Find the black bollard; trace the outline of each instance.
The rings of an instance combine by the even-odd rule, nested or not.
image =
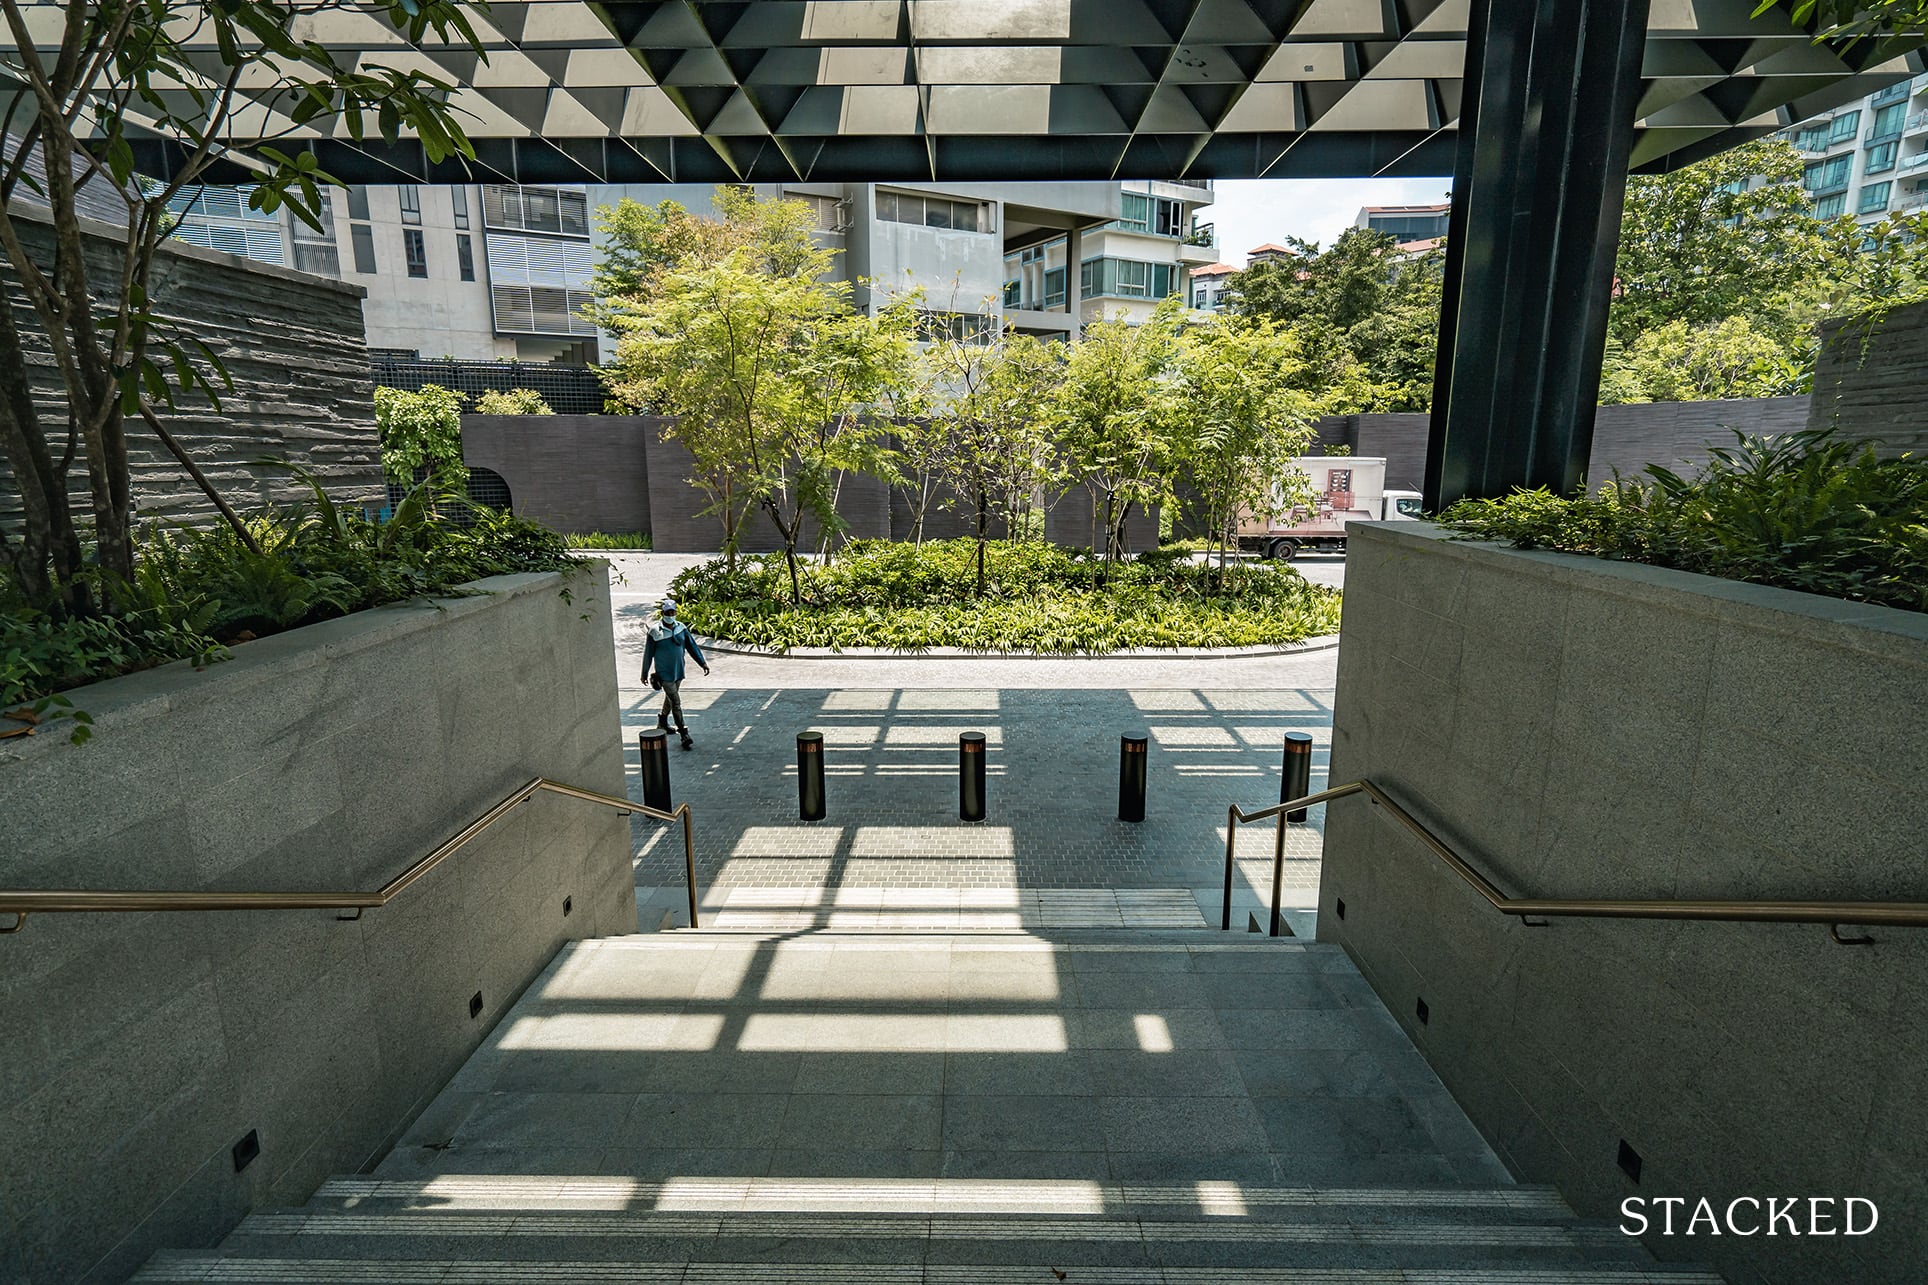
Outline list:
[[[640,773],[644,806],[663,812],[670,812],[672,806],[669,771],[668,732],[661,728],[639,733]]]
[[[982,822],[986,815],[986,739],[983,733],[968,732],[960,735],[959,750],[960,817],[968,822]]]
[[[1280,803],[1311,794],[1312,736],[1301,732],[1287,732],[1284,738],[1284,754]],[[1302,823],[1307,820],[1307,809],[1296,809],[1285,813],[1288,822]]]
[[[1148,750],[1148,737],[1121,736],[1118,807],[1118,819],[1127,822],[1143,822],[1146,810]]]
[[[796,738],[800,819],[806,821],[822,821],[826,815],[826,803],[824,773],[823,737],[820,732],[802,732]]]

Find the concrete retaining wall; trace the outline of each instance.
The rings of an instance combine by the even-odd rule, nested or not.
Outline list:
[[[1446,541],[1432,526],[1404,523],[1352,527],[1330,780],[1374,779],[1515,895],[1562,897],[1928,900],[1925,704],[1928,693],[1928,616],[1628,564]],[[1877,1200],[1881,1226],[1864,1239],[1648,1238],[1657,1254],[1714,1261],[1736,1282],[1915,1281],[1928,1257],[1928,931],[1876,928],[1874,948],[1833,945],[1824,926],[1561,919],[1536,929],[1500,915],[1380,812],[1355,798],[1329,805],[1318,935],[1344,945],[1483,1132],[1522,1180],[1556,1183],[1580,1211],[1616,1220],[1623,1197],[1847,1196]],[[1623,1139],[1643,1161],[1637,1184],[1616,1165]]]
[[[196,395],[182,395],[178,412],[162,414],[171,432],[236,508],[303,502],[309,494],[287,471],[260,465],[264,457],[301,465],[312,471],[341,503],[380,505],[383,489],[363,324],[362,287],[181,244],[158,257],[153,289],[161,315],[220,354],[236,387],[223,393],[220,411]],[[126,430],[136,522],[207,524],[218,518],[212,504],[144,425],[134,420]],[[64,440],[64,393],[36,315],[20,301],[15,314],[33,363],[37,402],[56,441]],[[118,256],[116,229],[95,224],[89,246],[98,273],[109,269],[108,256]],[[0,525],[18,521],[18,488],[0,460]],[[23,212],[17,216],[29,247],[51,245],[48,229]],[[86,465],[77,459],[72,477],[76,495],[85,487]]]
[[[1821,329],[1821,348],[1816,368],[1810,425],[1818,428],[1837,424],[1844,435],[1879,440],[1886,455],[1928,451],[1928,425],[1920,411],[1928,388],[1928,303],[1896,308],[1879,318],[1855,318],[1825,324]]]
[[[628,819],[592,805],[541,794],[382,909],[344,923],[331,911],[42,915],[0,942],[0,1138],[0,1280],[121,1279],[155,1248],[212,1245],[250,1208],[301,1203],[328,1173],[353,1172],[386,1150],[565,940],[635,930]],[[556,573],[485,580],[486,596],[382,608],[239,646],[232,660],[195,672],[185,662],[70,693],[96,719],[94,740],[77,748],[55,733],[0,741],[0,887],[362,891],[377,888],[529,778],[542,775],[621,796],[625,789],[605,566],[593,564],[567,581]],[[238,1174],[231,1149],[253,1131],[261,1154]]]

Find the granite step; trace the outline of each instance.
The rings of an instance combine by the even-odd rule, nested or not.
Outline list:
[[[654,1211],[338,1212],[305,1210],[251,1215],[226,1239],[226,1257],[284,1260],[450,1260],[740,1263],[745,1262],[929,1263],[1103,1267],[1490,1267],[1533,1264],[1561,1267],[1645,1265],[1644,1251],[1614,1229],[1580,1222],[1445,1221],[1375,1212],[1363,1218],[1333,1209],[1320,1219],[1154,1217],[842,1213],[666,1213]]]
[[[296,1258],[246,1259],[164,1250],[131,1279],[138,1282],[223,1282],[229,1285],[500,1285],[511,1282],[599,1285],[1050,1285],[1245,1285],[1723,1285],[1721,1276],[1702,1270],[1659,1267],[1462,1267],[1454,1268],[1171,1266],[1068,1268],[1030,1264],[682,1262],[527,1261],[477,1258],[405,1262]]]

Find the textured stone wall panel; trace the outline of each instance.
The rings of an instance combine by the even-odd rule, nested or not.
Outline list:
[[[227,499],[238,509],[303,502],[308,491],[285,470],[262,465],[262,459],[285,460],[311,470],[339,502],[379,505],[382,483],[358,287],[185,245],[166,252],[156,267],[153,286],[163,314],[185,334],[207,343],[220,355],[235,386],[217,410],[198,394],[182,395],[176,412],[157,407],[170,430]],[[136,522],[205,525],[216,519],[214,507],[145,425],[134,419],[126,428]],[[64,435],[64,393],[37,317],[22,303],[15,313],[35,367],[36,401],[51,436]],[[0,461],[0,523],[18,522],[18,489]],[[89,242],[98,272],[108,269],[117,248],[103,230]],[[77,458],[71,478],[80,513],[85,513],[85,463]],[[50,244],[51,233],[40,224],[21,222],[29,243]]]
[[[510,488],[512,509],[517,514],[565,532],[645,532],[651,529],[650,495],[645,438],[662,424],[656,417],[581,415],[469,415],[462,416],[463,456],[470,468],[488,468],[499,474]]]
[[[1928,394],[1928,303],[1895,308],[1879,319],[1851,319],[1823,325],[1809,427],[1837,426],[1845,436],[1876,441],[1881,455],[1928,452],[1928,422],[1920,411]]]
[[[1091,494],[1085,487],[1072,487],[1047,509],[1045,523],[1045,538],[1055,544],[1074,549],[1092,549],[1094,537]],[[1155,505],[1149,510],[1135,504],[1126,518],[1124,529],[1125,552],[1136,553],[1156,548],[1158,543],[1159,511]],[[1096,536],[1102,540],[1102,530]]]

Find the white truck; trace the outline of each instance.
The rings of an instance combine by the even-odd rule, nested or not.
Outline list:
[[[1273,559],[1289,560],[1303,551],[1345,552],[1345,524],[1350,521],[1409,520],[1420,517],[1422,498],[1418,492],[1385,488],[1386,461],[1384,457],[1332,456],[1297,457],[1293,466],[1310,479],[1315,496],[1314,503],[1271,514],[1247,514],[1238,527],[1239,549]]]

